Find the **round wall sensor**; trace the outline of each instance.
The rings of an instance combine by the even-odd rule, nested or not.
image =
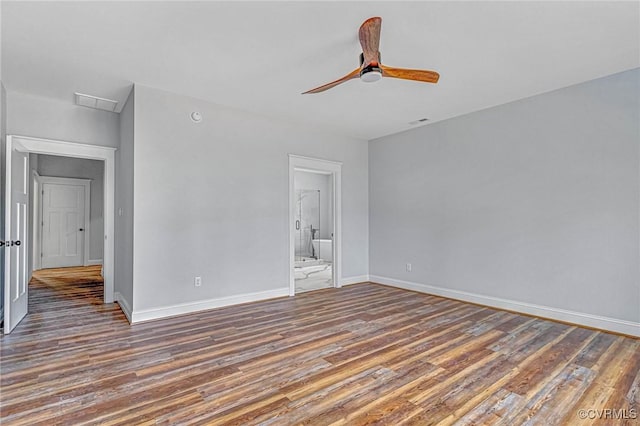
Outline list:
[[[190,114],[190,116],[191,120],[196,123],[200,123],[202,120],[202,116],[199,112],[195,111]]]

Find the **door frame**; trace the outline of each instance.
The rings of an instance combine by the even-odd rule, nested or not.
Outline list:
[[[104,232],[103,267],[104,290],[103,297],[104,303],[114,303],[114,267],[115,247],[114,243],[115,225],[115,154],[116,148],[64,141],[15,135],[6,135],[6,162],[10,161],[11,149],[16,148],[20,151],[31,153],[100,160],[104,161],[104,202],[103,206]],[[5,229],[10,229],[10,214],[5,219]],[[6,279],[5,284],[5,298],[7,297],[10,280]],[[5,265],[5,277],[8,271],[9,265]],[[11,182],[6,182],[7,187]],[[31,252],[29,247],[26,252]],[[32,244],[28,240],[26,244]]]
[[[83,266],[89,266],[90,250],[90,198],[91,192],[90,185],[91,179],[73,178],[57,177],[40,175],[39,179],[41,188],[39,193],[35,194],[34,199],[37,199],[40,207],[40,221],[41,231],[39,234],[40,241],[39,242],[41,258],[44,246],[43,242],[44,234],[42,227],[44,218],[43,211],[44,209],[43,200],[44,185],[48,184],[84,186],[84,226],[82,261]]]
[[[32,170],[32,177],[34,194],[30,197],[34,204],[30,206],[33,216],[33,222],[32,226],[33,232],[30,239],[33,246],[31,251],[32,261],[30,276],[31,277],[34,271],[41,269],[41,256],[39,255],[41,252],[41,237],[40,233],[42,226],[41,194],[42,188],[40,180],[40,176],[36,170]]]
[[[327,174],[332,176],[332,193],[333,201],[332,205],[333,225],[332,279],[334,288],[341,288],[342,252],[341,248],[342,240],[341,176],[342,168],[342,162],[307,157],[293,154],[289,154],[289,267],[289,296],[295,296],[295,278],[294,274],[295,260],[295,214],[296,202],[294,176],[296,171],[303,171]]]

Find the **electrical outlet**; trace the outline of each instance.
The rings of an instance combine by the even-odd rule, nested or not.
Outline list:
[[[411,272],[412,270],[412,264],[410,263],[406,263],[406,270],[407,272]]]
[[[194,283],[195,287],[200,287],[202,284],[202,278],[198,276],[194,278]]]

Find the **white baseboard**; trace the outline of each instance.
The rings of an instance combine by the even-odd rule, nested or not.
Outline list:
[[[118,292],[114,292],[114,298],[117,303],[129,322],[130,323],[132,323],[132,312],[131,307],[128,301],[124,298],[122,294]]]
[[[87,265],[102,265],[103,263],[103,259],[90,259],[87,261]]]
[[[227,306],[276,298],[289,296],[289,287],[259,292],[249,293],[231,296],[188,303],[179,304],[150,309],[140,310],[132,312],[132,319],[131,323],[135,323],[186,314]]]
[[[640,337],[640,323],[624,320],[556,308],[482,295],[473,293],[395,279],[381,276],[371,275],[369,280],[372,282],[433,295],[445,297],[462,301],[475,303],[501,309],[509,310],[539,317],[551,319],[628,335]]]
[[[343,286],[355,284],[369,281],[369,275],[363,275],[359,276],[356,276],[344,278],[343,277],[340,281],[341,286]]]

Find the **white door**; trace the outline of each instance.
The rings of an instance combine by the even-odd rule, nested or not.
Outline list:
[[[10,333],[28,312],[28,273],[27,244],[29,184],[29,158],[27,153],[15,150],[9,137],[7,143],[6,169],[5,220],[5,238],[3,246],[5,258],[5,289],[4,312],[4,333]]]
[[[43,183],[42,212],[42,249],[41,268],[49,268],[79,266],[84,265],[85,221],[85,186],[81,184],[65,184]]]

